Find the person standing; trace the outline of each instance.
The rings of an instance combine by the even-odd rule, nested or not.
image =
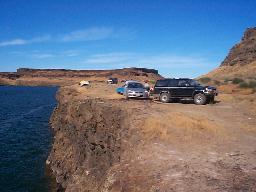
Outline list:
[[[150,88],[149,84],[147,80],[145,80],[145,82],[144,86],[147,91],[151,90],[150,89]]]

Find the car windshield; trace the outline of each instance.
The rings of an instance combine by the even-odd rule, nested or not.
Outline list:
[[[144,86],[140,83],[129,83],[127,87],[130,88],[144,88]]]

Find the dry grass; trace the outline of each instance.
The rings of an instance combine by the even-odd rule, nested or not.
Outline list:
[[[222,127],[212,120],[211,120],[205,116],[204,117],[200,116],[190,115],[192,114],[179,113],[170,113],[166,115],[162,116],[157,116],[147,119],[143,128],[143,132],[144,132],[146,137],[153,138],[159,138],[166,141],[170,141],[178,139],[188,141],[197,140],[197,138],[206,139],[209,137],[213,137],[217,136],[222,135],[224,131]]]
[[[221,80],[237,78],[241,78],[245,79],[250,78],[255,78],[256,76],[256,62],[253,62],[249,64],[244,66],[237,65],[233,66],[227,66],[219,67],[216,69],[201,77],[207,77],[212,79]]]
[[[218,90],[223,93],[231,94],[236,93],[234,94],[249,95],[254,93],[254,90],[250,88],[244,89],[245,88],[240,88],[238,84],[225,84],[227,85],[222,85],[218,86]]]
[[[81,96],[85,95],[91,97],[97,98],[112,99],[118,99],[125,98],[121,95],[117,94],[115,90],[118,86],[119,85],[107,85],[103,83],[93,83],[86,87],[81,87],[77,85],[72,86],[76,89],[76,91],[80,93]]]

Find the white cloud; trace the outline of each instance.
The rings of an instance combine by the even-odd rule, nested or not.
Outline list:
[[[27,41],[30,43],[36,43],[45,42],[51,40],[51,36],[49,35],[43,35],[45,36],[41,36],[33,38],[30,40]]]
[[[80,51],[76,50],[65,50],[67,51],[62,51],[64,52],[60,53],[60,56],[69,57],[75,57],[79,55],[80,53]]]
[[[199,66],[203,63],[207,62],[206,59],[198,57],[188,56],[178,56],[170,54],[142,54],[130,53],[126,53],[122,52],[124,53],[112,53],[100,54],[96,54],[89,56],[85,61],[84,59],[84,63],[88,64],[105,65],[120,65],[123,67],[141,66],[142,67],[154,67],[179,68]]]
[[[72,50],[54,51],[45,51],[33,50],[31,51],[13,51],[9,52],[9,54],[14,55],[20,57],[27,57],[35,59],[39,59],[56,58],[75,57],[79,56],[81,51],[77,50]]]
[[[92,27],[94,28],[90,28],[82,30],[73,31],[67,34],[59,35],[60,41],[66,42],[75,41],[89,41],[100,40],[108,38],[113,34],[113,30],[112,28],[104,27]]]
[[[50,42],[68,42],[87,41],[91,41],[102,40],[111,38],[116,39],[130,39],[134,37],[136,33],[135,31],[132,31],[128,29],[119,29],[117,30],[110,27],[90,27],[92,28],[88,28],[80,30],[72,31],[68,33],[64,34],[59,34],[45,35],[36,37],[29,39],[18,38],[0,42],[0,47],[9,46],[19,45],[23,45],[35,43]]]
[[[61,51],[57,52],[59,51],[55,52],[57,51],[52,52],[50,51],[46,52],[36,51],[24,53],[26,55],[33,58],[38,59],[43,59],[56,57],[57,58],[71,57],[75,57],[79,55],[81,53],[77,50],[63,50],[65,51]]]
[[[0,42],[0,46],[3,47],[4,46],[19,45],[23,45],[28,43],[27,40],[21,39],[14,39],[12,40]]]
[[[209,67],[213,65],[213,63],[210,63],[207,59],[203,57],[184,55],[162,54],[148,54],[128,53],[122,52],[124,53],[116,53],[96,54],[88,56],[88,58],[82,62],[82,65],[89,66],[95,69],[103,69],[101,68],[110,69],[132,67],[141,67],[159,69],[160,74],[167,76],[180,76],[189,77],[198,75],[204,71],[208,71]]]
[[[187,68],[192,67],[199,66],[206,62],[207,62],[206,59],[198,57],[192,56],[180,56],[164,54],[159,54],[161,55],[155,55],[143,56],[138,58],[138,63],[140,63],[142,65],[156,66],[160,66],[166,68]]]
[[[33,54],[29,55],[33,58],[40,59],[52,58],[56,56],[55,55],[47,53],[38,53],[37,54]]]
[[[89,56],[89,58],[84,61],[84,63],[95,64],[107,64],[112,65],[110,64],[124,63],[131,62],[132,59],[135,59],[133,58],[137,56],[131,53],[108,53],[106,54],[96,54]]]
[[[0,47],[8,46],[21,45],[29,44],[34,43],[39,43],[47,41],[51,39],[51,36],[50,35],[46,35],[44,36],[40,36],[30,39],[15,39],[7,41],[0,42]]]

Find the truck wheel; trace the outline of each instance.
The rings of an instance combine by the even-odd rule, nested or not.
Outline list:
[[[167,93],[162,93],[160,96],[160,101],[164,103],[168,103],[170,100],[170,95]]]
[[[196,94],[194,97],[194,103],[197,105],[205,105],[207,101],[206,96],[204,94],[198,93],[200,94]]]

